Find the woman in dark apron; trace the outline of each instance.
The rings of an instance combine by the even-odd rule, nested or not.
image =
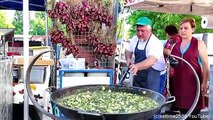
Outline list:
[[[207,81],[209,73],[207,50],[204,42],[193,37],[192,34],[194,32],[195,28],[195,23],[194,19],[190,18],[186,18],[181,21],[180,26],[180,34],[182,38],[181,42],[177,42],[172,51],[171,54],[181,57],[188,62],[189,62],[196,72],[199,78],[200,82],[200,95],[199,100],[195,108],[191,114],[187,119],[188,120],[192,120],[190,119],[197,120],[201,120],[200,115],[200,111],[205,107],[205,103],[204,96],[206,95],[207,89]],[[174,68],[175,72],[174,77],[174,93],[176,100],[175,104],[179,109],[182,114],[186,114],[191,107],[196,95],[197,86],[196,83],[196,79],[191,68],[182,61],[179,61],[179,64]],[[199,57],[202,60],[201,65],[199,61]]]

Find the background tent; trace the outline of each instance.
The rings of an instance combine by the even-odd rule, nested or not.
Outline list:
[[[23,0],[0,0],[0,9],[9,10],[22,10],[23,8]],[[45,1],[47,0],[29,0],[29,10],[34,11],[45,11]]]
[[[131,9],[144,10],[152,11],[157,12],[168,13],[181,14],[185,14],[202,15],[213,15],[213,0],[138,0],[134,2],[127,2],[125,6],[126,7],[130,7]]]

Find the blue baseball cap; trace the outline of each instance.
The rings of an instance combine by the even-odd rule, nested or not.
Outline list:
[[[146,25],[144,26],[148,25],[152,26],[152,22],[149,18],[145,17],[140,17],[137,21],[136,25],[144,25],[142,26]]]

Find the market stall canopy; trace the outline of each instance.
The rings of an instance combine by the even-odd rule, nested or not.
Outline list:
[[[9,10],[23,10],[23,0],[0,0],[0,9]],[[29,0],[29,10],[34,11],[45,11],[45,1],[47,0]]]
[[[185,14],[202,15],[213,15],[213,0],[127,0],[125,7],[130,7],[131,9],[142,10],[146,10],[156,12],[168,13],[181,14]]]

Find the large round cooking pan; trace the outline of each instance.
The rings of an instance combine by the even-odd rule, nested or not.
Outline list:
[[[97,119],[116,120],[141,120],[142,118],[145,120],[150,118],[154,116],[154,115],[165,103],[165,98],[159,93],[146,89],[139,88],[133,87],[124,87],[117,85],[84,85],[82,86],[78,86],[65,88],[56,90],[56,91],[51,94],[51,98],[52,102],[54,102],[61,112],[61,113],[70,118],[81,120],[86,119],[86,120],[90,119],[93,120]],[[101,91],[101,90],[103,86],[104,86],[106,90],[109,90],[117,92],[125,92],[137,94],[142,96],[150,98],[158,103],[158,106],[154,107],[156,108],[148,109],[143,111],[139,111],[134,113],[124,113],[120,114],[116,113],[117,114],[109,113],[96,113],[81,111],[77,109],[71,109],[65,106],[63,106],[56,101],[59,99],[68,96],[81,92],[91,91]]]
[[[155,113],[160,110],[163,105],[168,104],[172,102],[174,102],[175,98],[171,97],[170,101],[166,101],[165,97],[161,95],[161,94],[151,90],[135,87],[125,87],[120,85],[86,85],[71,87],[55,90],[51,95],[51,100],[59,109],[61,113],[65,116],[67,116],[64,118],[58,117],[52,114],[51,114],[42,108],[36,101],[33,96],[31,91],[29,82],[30,78],[30,73],[33,66],[36,61],[41,55],[51,51],[46,51],[41,53],[32,61],[27,70],[26,79],[26,85],[28,94],[32,102],[36,107],[38,109],[44,114],[54,119],[65,119],[86,120],[99,120],[97,119],[104,120],[141,120],[141,119],[145,120],[153,117]],[[57,101],[59,99],[63,97],[75,94],[80,92],[89,91],[100,91],[103,86],[106,88],[104,89],[109,89],[112,91],[120,92],[121,91],[131,93],[133,93],[150,98],[153,100],[155,100],[158,104],[159,105],[154,108],[145,110],[132,113],[120,113],[122,114],[115,113],[117,114],[109,113],[98,113],[81,111],[77,109],[71,109],[65,106],[60,105]],[[122,82],[124,77],[124,75],[121,81]]]

